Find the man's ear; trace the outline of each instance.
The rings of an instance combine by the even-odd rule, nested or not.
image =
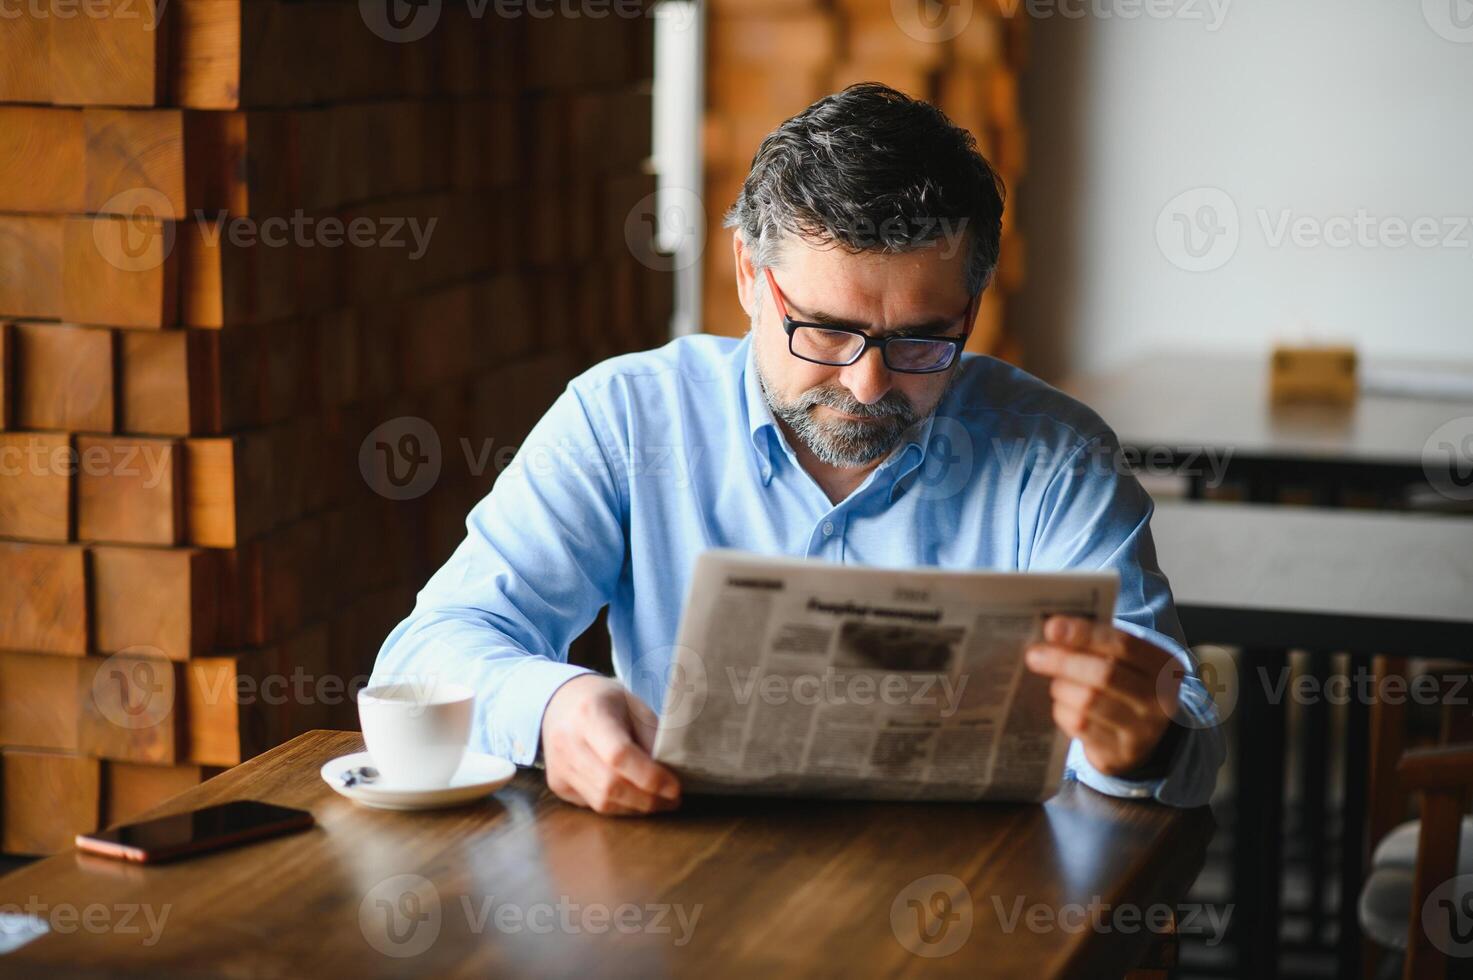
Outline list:
[[[756,287],[756,271],[751,260],[751,254],[745,244],[741,230],[736,230],[732,236],[733,248],[733,256],[739,300],[749,319],[757,315],[758,291]]]

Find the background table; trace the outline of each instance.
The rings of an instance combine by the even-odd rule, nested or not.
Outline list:
[[[1191,644],[1218,643],[1244,647],[1236,696],[1239,765],[1234,893],[1239,904],[1234,923],[1250,968],[1239,975],[1272,976],[1275,970],[1281,864],[1285,736],[1284,705],[1271,703],[1269,686],[1288,668],[1288,649],[1339,650],[1361,665],[1377,654],[1473,659],[1473,519],[1453,516],[1375,513],[1222,503],[1159,502],[1152,523],[1160,565],[1170,580],[1185,634]],[[1355,696],[1349,700],[1344,750],[1346,761],[1340,867],[1339,936],[1340,976],[1354,976],[1359,943],[1344,940],[1359,933],[1355,910],[1363,877],[1365,810],[1368,745],[1368,703]]]
[[[1095,410],[1114,429],[1124,447],[1168,457],[1177,465],[1200,461],[1201,453],[1228,454],[1229,473],[1248,482],[1254,499],[1268,499],[1276,486],[1301,485],[1329,491],[1343,486],[1389,494],[1426,479],[1424,464],[1447,467],[1448,458],[1427,442],[1449,420],[1473,416],[1473,401],[1364,393],[1349,408],[1303,405],[1273,407],[1270,403],[1268,358],[1237,355],[1171,353],[1157,355],[1109,372],[1068,378],[1060,387]]]
[[[324,976],[721,975],[800,970],[835,975],[921,973],[998,976],[1120,975],[1156,938],[1146,930],[1030,929],[1014,908],[1110,905],[1176,904],[1200,868],[1214,826],[1207,808],[1182,812],[1150,802],[1112,800],[1071,782],[1046,805],[889,804],[725,798],[692,799],[677,813],[646,819],[603,818],[563,804],[546,791],[540,772],[526,770],[488,803],[451,810],[409,815],[364,809],[335,794],[317,775],[324,761],[362,747],[358,734],[318,731],[300,737],[171,800],[155,813],[179,812],[230,799],[251,798],[312,810],[319,824],[313,831],[175,864],[145,867],[65,852],[0,879],[0,906],[38,900],[51,906],[143,903],[171,908],[159,942],[111,932],[51,933],[0,959],[0,973],[23,975],[63,972]],[[493,913],[478,934],[474,922],[488,902],[519,907],[675,904],[700,912],[689,942],[679,947],[676,916],[663,919],[673,933],[499,930]],[[971,914],[965,943],[943,959],[915,955],[896,938],[914,914],[905,897],[935,898],[931,875],[953,875],[962,882],[951,911]],[[412,950],[418,937],[395,947],[385,930],[385,908],[405,911],[394,937],[405,939],[411,914],[439,926],[436,940],[414,956],[387,956],[373,944]],[[418,885],[420,898],[404,899],[404,884]]]

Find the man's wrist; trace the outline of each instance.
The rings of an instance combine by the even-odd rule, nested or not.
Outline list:
[[[1131,770],[1120,774],[1119,778],[1132,781],[1150,781],[1165,778],[1170,772],[1178,751],[1186,733],[1186,729],[1173,719],[1168,719],[1166,728],[1151,753],[1142,764]]]

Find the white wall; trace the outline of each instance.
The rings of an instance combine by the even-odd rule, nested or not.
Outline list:
[[[703,180],[699,139],[704,99],[704,10],[693,0],[666,1],[656,8],[655,73],[653,97],[653,164],[658,175],[659,196],[657,204],[661,248],[674,254],[675,300],[671,326],[672,336],[697,332],[701,305],[701,257],[706,238],[704,211],[699,195]]]
[[[1028,244],[1028,287],[1012,312],[1034,369],[1053,379],[1064,371],[1106,368],[1162,346],[1262,351],[1274,338],[1351,339],[1367,354],[1473,360],[1473,42],[1473,4],[1468,0],[1214,0],[1155,0],[1155,10],[1176,15],[1124,19],[1142,0],[1058,0],[1074,17],[1034,0],[1032,60],[1025,81],[1025,115],[1030,131],[1030,171],[1017,199]],[[1194,219],[1203,203],[1218,205],[1214,227],[1230,229],[1236,211],[1238,239],[1222,234],[1192,272],[1179,221]],[[1302,225],[1299,242],[1270,240],[1286,213]],[[1206,189],[1174,206],[1184,219],[1162,212],[1178,194]],[[1415,231],[1438,242],[1391,245]],[[1312,238],[1371,238],[1339,247]]]

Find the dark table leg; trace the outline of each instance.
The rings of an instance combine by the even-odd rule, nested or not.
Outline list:
[[[1302,706],[1302,757],[1299,775],[1301,825],[1299,829],[1306,850],[1309,891],[1309,907],[1310,943],[1316,947],[1323,943],[1327,836],[1326,829],[1327,818],[1326,795],[1330,763],[1328,751],[1329,705],[1324,697],[1317,697]],[[1331,654],[1313,651],[1309,656],[1308,671],[1315,678],[1317,691],[1324,692],[1331,668]]]
[[[1359,893],[1363,882],[1369,748],[1369,705],[1363,698],[1351,697],[1347,706],[1345,756],[1344,798],[1342,808],[1338,950],[1339,956],[1337,976],[1353,978],[1360,976],[1361,935],[1358,920]],[[1370,669],[1366,661],[1351,657],[1348,664],[1353,679],[1358,665]]]
[[[1278,934],[1280,913],[1285,737],[1285,703],[1274,695],[1286,691],[1287,654],[1282,650],[1245,649],[1241,653],[1241,678],[1238,707],[1237,809],[1234,842],[1234,900],[1233,927],[1240,976],[1254,980],[1270,980],[1277,975]]]

